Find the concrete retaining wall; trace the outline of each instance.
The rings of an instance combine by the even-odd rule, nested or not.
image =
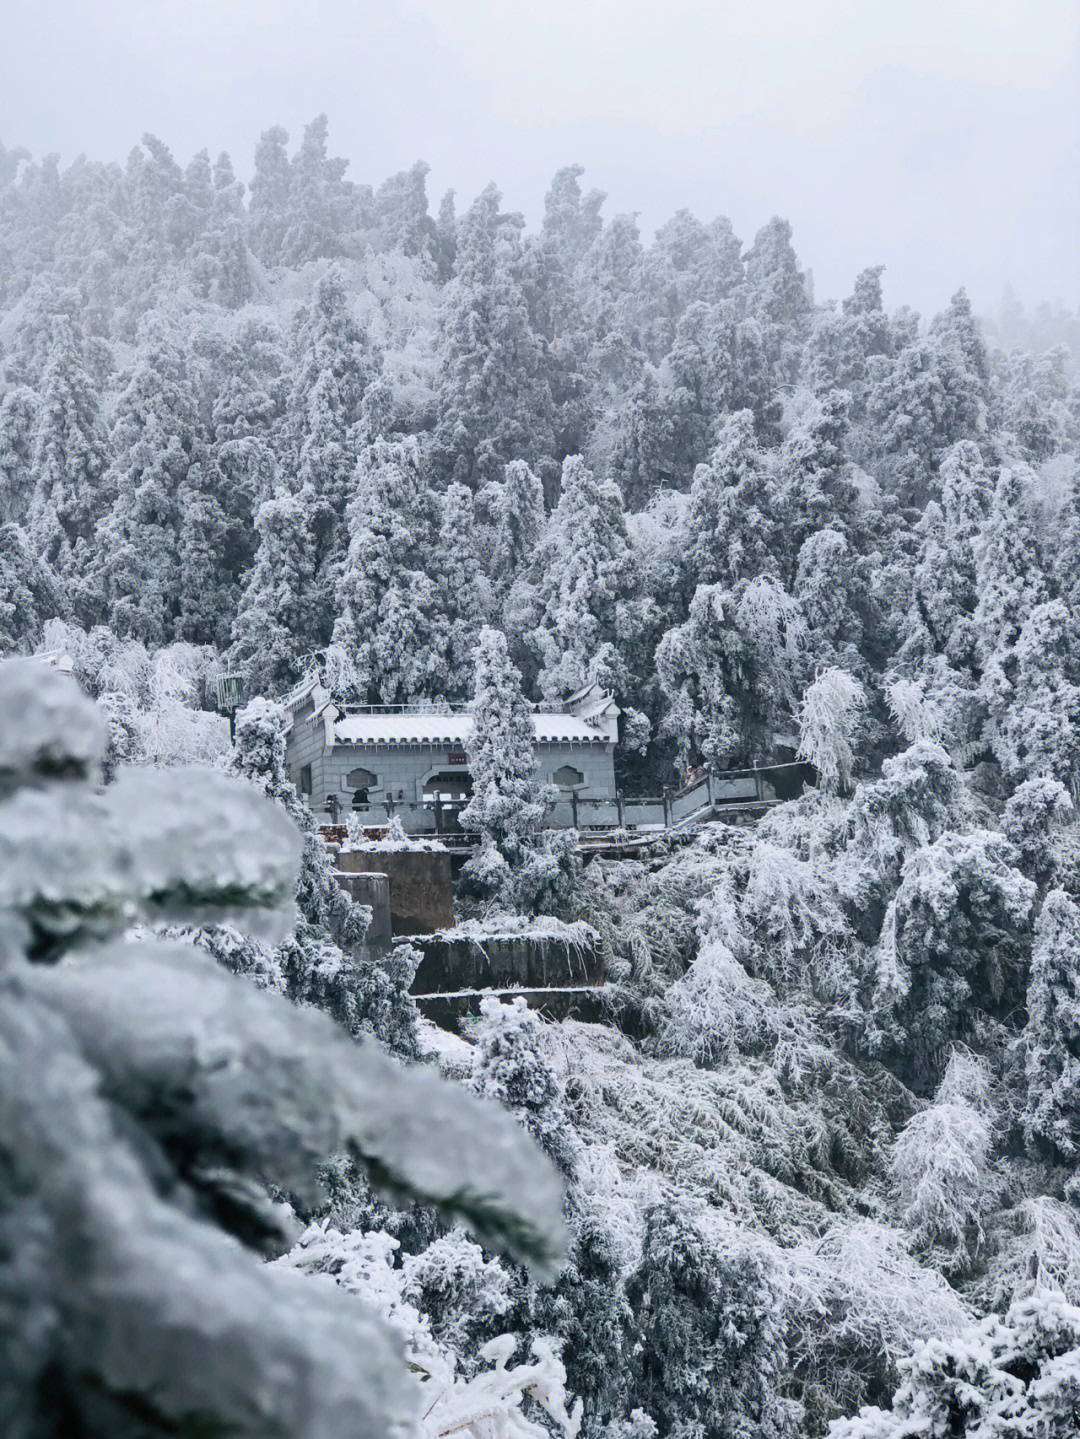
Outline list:
[[[522,936],[488,937],[480,940],[434,936],[414,941],[423,954],[412,989],[417,994],[518,986],[533,989],[549,989],[598,985],[604,978],[603,963],[596,947],[572,945],[566,939]]]
[[[374,951],[388,951],[392,946],[391,890],[387,875],[381,872],[347,873],[337,872],[335,878],[339,887],[346,891],[356,903],[369,906],[372,911],[372,918],[365,939],[365,947]]]
[[[454,922],[450,854],[442,850],[388,850],[384,851],[344,850],[337,855],[337,868],[345,874],[382,873],[389,880],[389,908],[393,935],[423,935],[451,927]]]

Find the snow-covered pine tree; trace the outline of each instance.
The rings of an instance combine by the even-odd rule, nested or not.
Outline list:
[[[1007,776],[1013,780],[1041,777],[1053,777],[1075,793],[1080,782],[1080,686],[1076,682],[1076,621],[1060,598],[1035,606],[1024,620],[1014,649],[1011,693],[1001,710],[993,710],[992,744]]]
[[[783,545],[781,523],[777,508],[777,494],[755,433],[753,414],[745,409],[725,419],[715,447],[707,462],[696,467],[684,523],[685,535],[682,562],[684,592],[688,599],[698,584],[731,584],[763,574],[778,574]]]
[[[526,862],[532,837],[537,834],[555,797],[554,786],[539,784],[536,775],[535,728],[531,709],[522,692],[520,673],[510,660],[505,635],[486,625],[480,632],[476,648],[472,711],[474,724],[466,747],[473,787],[472,798],[459,817],[463,829],[479,834],[479,851],[466,865],[466,874],[479,893],[505,901],[512,896],[514,877]]]
[[[25,524],[33,491],[31,468],[37,412],[37,395],[29,385],[14,385],[0,398],[0,522]]]
[[[292,332],[293,382],[287,402],[284,435],[294,493],[304,492],[314,568],[306,598],[315,629],[303,637],[307,648],[319,648],[329,641],[334,612],[334,598],[347,550],[346,507],[356,491],[356,467],[359,450],[372,438],[365,424],[364,396],[379,372],[380,357],[353,312],[344,270],[335,264],[316,283],[309,304],[301,309]]]
[[[13,523],[0,524],[0,656],[29,652],[40,642],[45,622],[65,614],[67,599],[59,579],[35,552],[23,530]]]
[[[561,493],[533,559],[531,574],[540,620],[529,640],[541,662],[539,688],[549,699],[574,692],[588,682],[590,662],[602,645],[616,639],[620,606],[633,595],[632,553],[628,544],[621,492],[612,481],[598,481],[578,455],[563,461]]]
[[[52,340],[38,390],[30,473],[32,486],[27,525],[32,543],[45,562],[62,575],[70,575],[85,562],[84,550],[93,540],[95,525],[109,506],[109,490],[102,481],[106,465],[106,436],[95,386],[86,366],[84,335],[67,315],[58,315],[50,326]],[[81,551],[78,566],[75,557],[76,548]]]
[[[532,559],[543,532],[545,517],[542,483],[524,461],[516,460],[506,466],[503,479],[491,487],[490,507],[494,509],[494,531],[491,560],[491,577],[499,593],[505,593],[518,575],[524,572]]]
[[[258,538],[253,566],[248,574],[233,627],[230,660],[246,674],[250,694],[275,694],[300,677],[299,660],[318,631],[317,617],[309,611],[313,589],[314,559],[306,509],[306,492],[295,495],[279,486],[255,510],[254,527]]]
[[[347,513],[348,551],[337,587],[333,643],[351,657],[359,699],[376,703],[406,703],[422,697],[446,696],[449,683],[449,629],[451,618],[441,610],[435,561],[438,536],[438,500],[429,487],[416,439],[390,441],[379,438],[362,450],[356,480],[356,493]],[[455,603],[466,603],[467,596],[455,596]]]
[[[447,699],[458,700],[468,697],[473,683],[473,655],[479,631],[491,611],[490,587],[482,571],[476,545],[476,525],[473,493],[463,485],[453,482],[442,496],[438,535],[432,561],[437,594],[435,608],[445,626],[446,670],[442,693]]]
[[[96,600],[99,595],[108,622],[117,633],[136,637],[151,646],[165,643],[176,635],[182,615],[179,540],[184,521],[181,495],[194,478],[191,471],[205,461],[205,435],[198,416],[186,358],[171,322],[154,314],[142,326],[139,345],[118,401],[110,437],[113,456],[106,482],[116,501],[98,526],[90,578]]]
[[[1073,1188],[1080,1198],[1080,1049],[1080,986],[1076,958],[1080,944],[1080,907],[1060,888],[1048,894],[1036,922],[1026,1006],[1028,1018],[1023,1034],[1027,1096],[1023,1119],[1028,1144],[1034,1151],[1058,1159],[1074,1169]]]
[[[542,341],[533,333],[521,280],[522,258],[519,217],[501,215],[499,190],[490,184],[458,223],[453,276],[445,293],[438,320],[440,365],[438,420],[431,445],[436,472],[476,490],[502,477],[506,463],[520,458],[535,466],[553,452],[553,408]]]

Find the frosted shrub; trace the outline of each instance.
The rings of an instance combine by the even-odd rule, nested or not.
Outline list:
[[[866,704],[865,691],[858,681],[841,669],[833,667],[820,674],[804,693],[798,716],[800,734],[799,757],[808,760],[817,770],[821,787],[832,793],[845,791],[850,787],[854,766],[852,741],[856,720]]]
[[[886,684],[885,691],[891,715],[897,727],[909,744],[924,740],[940,741],[945,727],[945,717],[934,698],[926,694],[926,678],[921,676],[914,680],[899,677]]]
[[[1036,893],[1034,884],[1015,868],[1016,851],[994,831],[974,830],[964,835],[948,833],[907,859],[899,889],[886,914],[875,956],[876,978],[875,1008],[876,1038],[882,1053],[899,1064],[907,1081],[925,1091],[937,1084],[953,1042],[976,1040],[1018,1009],[1022,1001],[1030,916]]]
[[[1034,1151],[1056,1157],[1075,1167],[1080,1159],[1080,973],[1076,964],[1080,945],[1080,907],[1060,888],[1049,893],[1037,919],[1027,995],[1028,1020],[1023,1035],[1027,1096],[1023,1119],[1028,1142]],[[1080,1191],[1080,1171],[1073,1180]]]
[[[194,1431],[256,1436],[380,1435],[414,1425],[423,1401],[381,1319],[356,1299],[260,1264],[252,1251],[281,1250],[290,1239],[291,1211],[269,1198],[270,1183],[308,1212],[324,1199],[316,1170],[332,1154],[344,1154],[379,1184],[456,1216],[486,1238],[550,1274],[562,1249],[561,1186],[553,1170],[508,1117],[422,1068],[403,1069],[320,1014],[234,976],[187,944],[122,937],[133,920],[224,921],[272,940],[290,924],[301,840],[283,811],[240,778],[204,772],[128,771],[100,794],[94,791],[106,743],[104,722],[72,681],[30,660],[0,666],[0,1117],[6,1155],[0,1178],[0,1307],[12,1320],[0,1330],[0,1412],[4,1434],[26,1437],[74,1431],[120,1439]],[[540,1360],[533,1386],[557,1396],[558,1372]]]
[[[181,763],[211,763],[225,752],[228,746],[228,728],[223,716],[198,709],[198,687],[207,663],[204,654],[191,644],[174,644],[156,652],[151,661],[148,680],[149,706],[137,714],[136,725],[140,743],[139,759],[144,763],[162,765]]]
[[[848,929],[830,886],[813,864],[795,857],[789,851],[767,842],[759,842],[753,850],[742,905],[742,919],[754,934],[754,967],[778,987],[786,988],[803,983],[816,983],[824,992],[836,995],[847,989],[851,975],[845,975],[840,949],[848,936]]]
[[[464,1356],[446,1336],[437,1338],[428,1319],[408,1298],[418,1261],[407,1260],[401,1268],[393,1264],[399,1242],[384,1232],[354,1232],[344,1236],[325,1224],[311,1225],[294,1249],[271,1267],[331,1278],[338,1286],[369,1304],[403,1342],[408,1365],[419,1386],[421,1411],[417,1433],[424,1439],[449,1439],[449,1435],[464,1435],[468,1439],[488,1439],[493,1433],[511,1439],[548,1439],[549,1427],[523,1412],[522,1405],[530,1400],[567,1439],[575,1439],[581,1423],[581,1400],[571,1403],[566,1390],[566,1373],[551,1344],[538,1336],[532,1340],[533,1361],[514,1365],[510,1363],[521,1342],[516,1334],[500,1334]]]
[[[435,1240],[418,1254],[405,1256],[402,1266],[402,1291],[405,1297],[426,1315],[439,1341],[463,1356],[503,1330],[513,1301],[514,1281],[508,1269],[497,1259],[486,1259],[481,1248],[458,1228]]]
[[[1040,885],[1050,881],[1055,865],[1055,842],[1062,829],[1073,822],[1076,814],[1069,794],[1059,780],[1047,776],[1024,781],[1019,785],[1005,806],[1002,822],[1003,833],[1017,849],[1023,871]]]
[[[215,663],[211,649],[179,641],[150,652],[137,640],[120,640],[101,625],[87,632],[72,624],[55,620],[46,625],[41,651],[48,654],[68,656],[73,674],[89,694],[103,699],[116,728],[115,741],[116,759],[161,766],[183,763],[213,764],[228,748],[227,724],[221,715],[201,709],[202,689]]]
[[[817,788],[810,788],[796,799],[775,806],[759,819],[756,831],[757,839],[776,844],[804,860],[811,860],[819,866],[827,865],[848,837],[848,803]]]
[[[992,1127],[987,1098],[988,1078],[980,1062],[960,1050],[953,1055],[931,1106],[912,1117],[897,1140],[892,1157],[892,1174],[898,1190],[904,1223],[921,1245],[939,1244],[965,1258],[973,1255],[983,1242],[982,1214],[991,1198],[987,1172],[992,1140]]]
[[[802,1241],[789,1256],[791,1294],[787,1306],[787,1339],[793,1362],[805,1386],[803,1395],[819,1416],[832,1417],[860,1402],[864,1395],[896,1382],[896,1367],[921,1340],[957,1335],[970,1321],[970,1313],[940,1273],[919,1264],[909,1251],[906,1236],[894,1228],[868,1219],[833,1222],[821,1236]]]
[[[751,978],[739,956],[746,955],[746,942],[729,882],[725,877],[698,906],[699,949],[686,974],[670,986],[663,998],[662,1021],[658,1042],[661,1053],[690,1057],[703,1063],[713,1063],[742,1046],[760,1045],[768,1032],[767,1014],[773,1000],[767,985]]]
[[[562,1102],[561,1088],[548,1062],[543,1037],[544,1021],[528,1008],[523,997],[506,1004],[494,996],[485,996],[480,1002],[481,1020],[476,1030],[472,1082],[478,1093],[497,1099],[521,1120],[564,1172],[572,1172],[577,1138],[570,1126]]]
[[[1075,1205],[1042,1194],[1024,1200],[1004,1217],[998,1226],[998,1250],[981,1291],[988,1308],[1003,1309],[1013,1302],[1033,1294],[1058,1294],[1072,1304],[1080,1304],[1080,1214]]]
[[[742,1046],[758,1045],[768,1032],[767,1015],[773,999],[767,986],[751,978],[721,938],[705,938],[687,974],[666,992],[658,1044],[661,1053],[688,1057],[705,1064],[716,1062]]]
[[[852,1419],[837,1420],[830,1428],[830,1439],[910,1439],[949,1436],[954,1439],[1003,1439],[1007,1436],[1035,1436],[1039,1439],[1073,1439],[1080,1424],[1080,1311],[1059,1298],[1049,1296],[1028,1298],[1012,1308],[1003,1321],[994,1316],[971,1325],[955,1338],[927,1340],[902,1367],[905,1375],[888,1412],[872,1405]]]

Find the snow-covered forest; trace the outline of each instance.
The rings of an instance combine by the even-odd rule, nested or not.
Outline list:
[[[727,220],[678,212],[650,239],[571,166],[553,176],[538,229],[506,210],[495,184],[468,202],[428,199],[425,164],[377,183],[351,179],[320,116],[299,139],[267,129],[243,183],[227,153],[181,161],[149,134],[122,165],[0,151],[0,657],[0,831],[0,1431],[15,1438],[188,1434],[608,1439],[1065,1439],[1080,1432],[1080,651],[1080,317],[1057,307],[979,319],[962,289],[932,318],[890,301],[874,255],[840,302],[819,302],[782,218],[742,240]],[[416,948],[361,949],[370,913],[349,900],[285,767],[285,694],[312,671],[342,704],[473,703],[473,798],[461,822],[480,839],[458,882],[459,913],[473,920],[589,927],[605,963],[604,1022],[556,1021],[494,999],[456,1036],[420,1020],[411,994]],[[543,831],[552,796],[534,773],[530,705],[560,700],[594,680],[617,698],[619,791],[655,796],[699,769],[760,765],[796,744],[818,783],[748,826],[713,821],[659,838],[636,858],[586,857],[572,831]],[[229,741],[213,682],[239,674],[248,698]]]

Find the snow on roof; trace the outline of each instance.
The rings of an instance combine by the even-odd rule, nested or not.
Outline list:
[[[282,703],[285,708],[292,711],[300,707],[306,699],[322,689],[317,673],[309,672],[283,697]]]
[[[470,714],[407,713],[360,713],[344,714],[334,722],[334,735],[336,743],[368,745],[465,745],[472,732],[473,720]],[[538,743],[603,743],[608,738],[598,727],[570,714],[535,713],[532,717]]]

